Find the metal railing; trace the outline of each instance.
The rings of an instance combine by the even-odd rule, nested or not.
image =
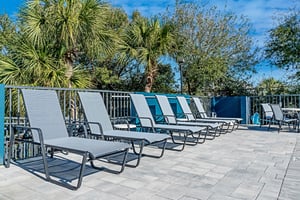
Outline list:
[[[261,104],[263,103],[278,104],[283,108],[300,108],[300,94],[296,94],[294,95],[277,95],[257,96],[253,96],[249,97],[250,99],[250,114],[259,113],[260,116],[263,116],[263,110]]]
[[[99,92],[102,96],[108,112],[111,118],[121,118],[125,117],[127,118],[131,116],[131,111],[130,92],[97,90],[83,89],[57,88],[32,87],[20,86],[5,86],[5,138],[5,149],[7,153],[7,146],[9,137],[12,132],[12,126],[17,124],[20,125],[27,125],[28,121],[26,117],[25,107],[24,107],[20,89],[26,88],[47,90],[55,90],[58,94],[62,111],[67,123],[71,124],[72,122],[83,120],[82,108],[78,97],[77,92],[82,91]],[[300,108],[300,94],[296,95],[281,95],[259,96],[253,96],[249,97],[249,102],[245,105],[249,107],[249,114],[252,115],[257,112],[261,116],[264,114],[260,103],[270,103],[279,104],[283,107],[293,107]],[[15,157],[19,159],[31,157],[39,153],[39,149],[33,145],[25,143],[19,142],[14,146]],[[208,115],[210,115],[211,107],[211,97],[200,97],[204,103]],[[173,96],[168,98],[174,98]]]

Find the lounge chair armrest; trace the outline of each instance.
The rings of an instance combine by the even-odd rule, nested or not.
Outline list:
[[[149,117],[139,117],[139,119],[145,119],[150,121],[152,127],[154,127],[154,125],[152,119]]]
[[[164,122],[168,123],[167,120],[164,115],[154,115],[155,120],[157,123]]]
[[[200,112],[201,111],[197,111],[195,114],[196,118],[206,118],[204,116],[208,114],[204,111]]]
[[[183,117],[187,119],[188,120],[190,120],[189,115],[195,116],[194,115],[193,113],[181,113],[176,115],[178,116],[176,117],[180,118],[184,118]]]
[[[193,116],[194,118],[194,114],[192,113],[184,113],[185,118],[189,120],[191,120],[189,116]]]
[[[39,128],[33,127],[29,127],[25,126],[15,125],[16,126],[12,126],[14,131],[13,132],[12,136],[13,134],[14,136],[15,130],[20,131],[25,131],[30,130],[32,133],[33,134],[35,133],[31,131],[33,130],[36,131],[38,135],[39,141],[40,144],[43,145],[44,145],[44,140],[42,132],[43,131]]]
[[[110,119],[113,125],[116,124],[125,124],[129,125],[130,124],[129,120],[130,121],[129,117],[115,117],[117,118],[112,118]]]
[[[147,120],[151,121],[150,122],[152,131],[155,132],[154,123],[150,117],[135,117],[140,120],[142,119]],[[143,127],[142,124],[141,127]]]
[[[31,127],[16,125],[14,126],[12,126],[12,133],[10,135],[9,146],[7,159],[4,164],[5,164],[5,167],[8,168],[10,167],[10,162],[13,149],[13,147],[15,139],[15,132],[18,131],[30,130],[32,133],[33,134],[35,133],[31,130],[33,130],[38,133],[39,142],[38,142],[41,146],[42,148],[46,147],[44,145],[44,140],[42,132],[43,131],[39,128]]]
[[[164,115],[166,114],[160,116],[164,117],[164,119],[167,124],[171,124],[169,120],[169,117],[173,117],[175,120],[177,125],[177,117],[173,115]]]
[[[90,125],[98,125],[96,126],[100,129],[99,130],[100,135],[96,133],[93,133],[91,129],[90,130],[91,134],[90,132],[91,135],[99,137],[104,138],[102,125],[98,122],[94,122],[86,121],[84,123],[85,126],[84,127],[86,135],[87,137],[87,127],[90,127]]]
[[[85,139],[87,136],[87,131],[85,126],[84,121],[78,120],[79,121],[75,121],[75,120],[70,122],[68,121],[70,120],[66,121],[66,124],[68,131],[70,137],[75,136],[77,136],[84,135]],[[83,131],[82,129],[83,127]]]

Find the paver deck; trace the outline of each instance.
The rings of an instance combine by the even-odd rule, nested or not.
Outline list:
[[[279,199],[300,200],[300,134],[287,132],[267,131],[263,129],[251,130],[246,127],[242,127],[238,130],[196,146],[187,146],[184,152],[166,151],[164,157],[159,159],[143,157],[139,168],[126,168],[122,174],[116,175],[101,171],[97,171],[87,168],[88,175],[84,177],[82,186],[79,190],[74,191],[49,183],[16,165],[12,165],[7,169],[0,165],[0,199],[64,199],[68,200],[83,199],[141,199],[176,200],[239,200],[244,199],[271,200]],[[73,162],[66,162],[64,168],[72,167]],[[67,174],[68,170],[63,173]]]

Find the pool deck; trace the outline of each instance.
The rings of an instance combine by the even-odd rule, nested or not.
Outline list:
[[[29,164],[13,165],[9,168],[0,165],[0,199],[29,199],[33,200],[42,199],[46,200],[55,199],[75,200],[80,199],[108,199],[112,200],[125,199],[190,200],[240,200],[244,199],[267,200],[283,199],[290,200],[300,200],[300,133],[283,131],[278,134],[276,130],[268,131],[264,128],[250,127],[241,127],[236,131],[223,135],[213,140],[208,140],[203,144],[195,146],[188,146],[181,152],[166,150],[165,155],[159,159],[143,157],[140,164],[137,168],[130,168],[126,167],[124,172],[117,175],[102,171],[96,171],[88,167],[81,187],[76,192],[48,182],[42,178],[33,174],[29,171],[21,168]],[[75,167],[79,164],[58,159],[56,163],[64,163],[63,169]],[[72,159],[80,161],[79,157],[72,155]],[[62,174],[68,176],[69,169]]]

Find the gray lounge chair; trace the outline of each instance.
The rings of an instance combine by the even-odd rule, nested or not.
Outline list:
[[[298,131],[299,129],[299,120],[297,119],[290,119],[285,117],[279,104],[270,104],[270,106],[272,109],[274,116],[274,121],[278,123],[279,126],[278,131],[279,133],[281,129],[283,124],[288,124],[290,130],[290,124],[293,124],[293,128],[294,126],[295,130],[298,125]]]
[[[96,167],[93,162],[95,160],[105,159],[107,157],[115,155],[124,154],[120,164],[122,168],[118,171],[113,171],[116,173],[121,173],[124,169],[127,153],[130,145],[125,143],[104,141],[83,138],[75,137],[69,137],[64,118],[62,114],[58,98],[56,92],[51,90],[44,90],[22,89],[22,93],[25,107],[30,127],[15,126],[16,129],[27,130],[31,130],[34,143],[40,144],[45,173],[47,181],[72,189],[78,189],[81,185],[86,162],[90,161],[92,167],[94,168],[103,170],[103,167]],[[58,150],[67,152],[77,154],[82,156],[82,161],[78,178],[77,185],[74,186],[63,181],[56,180],[51,177],[51,173],[48,166],[47,155],[47,149],[51,149],[51,157],[53,157],[53,150]],[[14,133],[12,133],[10,139],[8,158],[9,163],[11,159],[12,149],[14,142]]]
[[[241,122],[243,119],[244,118],[239,118],[223,117],[217,117],[211,118],[213,117],[208,117],[206,111],[205,111],[202,103],[199,98],[195,97],[192,98],[196,108],[199,113],[201,117],[201,118],[210,119],[214,119],[229,120],[233,120],[236,122],[237,126],[238,129],[238,126]]]
[[[168,97],[164,95],[156,95],[156,98],[159,104],[163,116],[165,120],[168,124],[179,125],[194,126],[207,127],[208,129],[208,135],[212,137],[209,139],[213,139],[215,136],[219,136],[220,134],[220,132],[219,132],[221,128],[220,124],[216,123],[193,122],[187,121],[177,120],[177,118],[174,113],[170,104],[168,100]]]
[[[157,131],[165,131],[170,134],[171,137],[174,144],[178,145],[182,145],[180,149],[173,149],[182,151],[184,148],[186,144],[195,145],[198,143],[204,142],[206,137],[202,137],[202,135],[206,135],[207,129],[206,127],[183,126],[163,124],[157,124],[154,119],[151,112],[144,95],[140,94],[130,94],[132,103],[133,103],[136,112],[139,119],[139,121],[142,127],[150,129],[154,132]],[[179,140],[176,140],[177,137],[176,137],[175,133],[179,133],[179,138]],[[188,140],[188,137],[193,140]],[[183,135],[183,137],[180,136],[181,135]]]
[[[91,131],[91,135],[99,137],[104,137],[104,139],[124,140],[131,142],[133,151],[138,157],[137,161],[135,165],[131,165],[127,164],[129,166],[137,167],[140,162],[141,155],[155,157],[159,158],[163,156],[167,140],[170,136],[166,134],[151,133],[143,132],[130,131],[118,130],[114,130],[104,103],[101,94],[97,92],[78,92],[84,113],[86,121]],[[161,152],[159,156],[157,156],[144,154],[142,153],[144,145],[156,146],[162,143]],[[138,153],[134,145],[138,143],[140,151]]]
[[[222,131],[225,133],[234,129],[235,125],[235,120],[214,119],[212,118],[208,119],[202,118],[195,118],[194,115],[191,110],[189,106],[185,97],[181,96],[177,96],[177,99],[180,105],[185,116],[185,119],[191,121],[211,123],[216,122],[214,123],[219,123],[223,126]],[[230,128],[231,126],[231,130]],[[225,127],[227,128],[224,128]]]
[[[270,105],[271,104],[266,103],[262,103],[261,105],[263,109],[263,115],[261,119],[260,127],[262,126],[264,122],[267,123],[268,123],[269,127],[268,125],[268,130],[270,127],[272,122],[274,121],[273,118],[274,117],[272,109]]]

